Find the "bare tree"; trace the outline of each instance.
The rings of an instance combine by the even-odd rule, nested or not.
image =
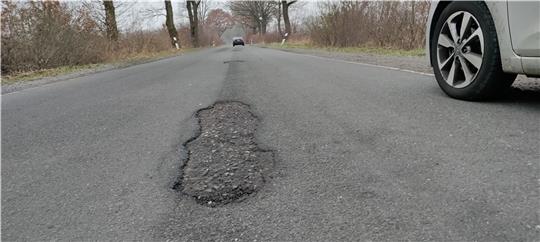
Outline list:
[[[229,1],[228,6],[235,15],[239,17],[248,21],[246,24],[250,26],[254,31],[258,30],[259,34],[265,34],[268,23],[272,20],[272,17],[275,12],[276,6],[276,2],[270,1],[254,1],[251,0],[247,1]]]
[[[87,16],[92,18],[98,24],[97,27],[103,32],[107,35],[108,34],[107,21],[107,16],[108,12],[105,1],[112,1],[114,0],[82,0],[78,1],[70,1],[72,6],[76,6],[87,14]],[[119,40],[121,36],[119,34],[122,32],[129,32],[129,29],[122,29],[121,26],[125,26],[130,19],[128,16],[132,14],[133,7],[136,5],[136,2],[128,1],[114,1],[113,6],[114,10],[114,20],[116,23],[117,33]]]
[[[281,5],[281,1],[278,5],[278,8],[276,12],[275,10],[275,13],[277,21],[277,28],[278,32],[282,38],[284,35],[281,26],[282,10]]]
[[[199,19],[198,15],[199,11],[198,11],[201,0],[188,0],[186,1],[187,7],[190,26],[190,34],[192,42],[193,47],[199,47]]]
[[[171,44],[176,48],[180,48],[180,45],[176,28],[174,24],[174,20],[172,6],[170,0],[165,0],[166,20],[166,26],[171,40]]]
[[[199,23],[204,23],[206,20],[210,11],[216,8],[213,0],[200,0],[199,7],[198,11]]]
[[[218,8],[217,9],[213,9],[209,12],[205,22],[207,26],[211,28],[216,30],[218,35],[220,35],[224,33],[227,29],[233,27],[234,25],[234,21],[232,16],[227,12],[222,9]]]
[[[298,1],[294,0],[290,1],[286,0],[282,0],[281,3],[281,5],[283,17],[285,28],[285,38],[288,38],[292,33],[291,25],[289,17],[289,6]]]
[[[118,30],[117,26],[115,9],[114,4],[112,0],[104,0],[103,3],[105,11],[105,23],[107,36],[110,40],[115,41],[119,40],[118,39]]]

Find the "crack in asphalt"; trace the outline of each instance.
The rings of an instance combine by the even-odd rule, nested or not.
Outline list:
[[[208,107],[198,110],[195,114],[199,127],[195,135],[182,144],[187,154],[182,166],[178,181],[172,188],[192,197],[200,204],[213,207],[240,200],[247,195],[254,193],[261,189],[270,170],[273,165],[275,158],[274,151],[260,148],[256,142],[255,135],[259,121],[258,117],[251,112],[249,105],[238,101],[219,101]]]

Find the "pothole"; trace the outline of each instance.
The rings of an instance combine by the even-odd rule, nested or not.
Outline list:
[[[197,135],[185,143],[188,155],[182,171],[181,178],[174,188],[196,199],[199,203],[209,206],[216,206],[231,202],[242,198],[261,189],[265,182],[265,178],[273,164],[274,156],[272,151],[260,149],[257,144],[254,136],[259,120],[250,110],[249,106],[240,102],[219,102],[207,108],[199,110],[196,114],[200,129]]]

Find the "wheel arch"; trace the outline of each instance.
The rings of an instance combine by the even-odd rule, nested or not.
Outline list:
[[[452,1],[437,1],[439,2],[434,2],[431,4],[435,4],[435,8],[436,9],[432,10],[431,17],[431,19],[428,19],[429,26],[428,27],[428,32],[426,38],[426,48],[427,56],[429,63],[430,66],[432,66],[432,61],[430,53],[432,45],[431,41],[433,37],[436,24],[442,12],[451,2]]]

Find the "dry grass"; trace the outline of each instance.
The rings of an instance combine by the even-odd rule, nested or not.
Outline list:
[[[169,57],[180,55],[184,53],[193,51],[195,49],[189,48],[191,49],[172,50],[155,52],[143,52],[132,54],[128,54],[116,57],[114,60],[107,62],[95,64],[90,64],[70,66],[63,66],[55,68],[45,69],[33,71],[21,72],[2,76],[1,85],[10,85],[15,83],[29,81],[47,77],[52,77],[89,70],[101,68],[107,65],[120,66],[125,66],[159,59]]]
[[[352,53],[365,54],[384,55],[391,56],[421,56],[425,55],[424,49],[420,48],[408,50],[393,48],[371,47],[367,46],[361,47],[342,47],[344,48],[336,47],[325,47],[317,46],[313,45],[308,42],[291,42],[284,44],[282,47],[281,43],[274,43],[263,45],[269,47],[273,48],[288,49],[310,49],[326,51],[333,52]]]

